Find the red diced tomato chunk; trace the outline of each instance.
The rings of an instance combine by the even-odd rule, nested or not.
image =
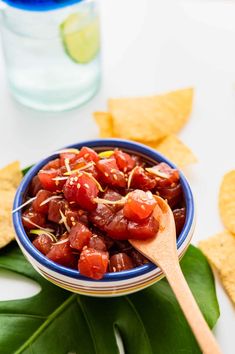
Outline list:
[[[68,240],[64,239],[65,240],[60,241],[52,246],[50,250],[47,254],[46,256],[51,260],[62,265],[67,266],[72,266],[73,268],[75,261],[75,257],[73,253],[72,252],[72,248],[71,248]]]
[[[134,170],[131,179],[130,187],[133,188],[141,189],[144,191],[153,190],[156,186],[156,178],[147,173],[142,167],[138,166],[134,168]]]
[[[31,208],[27,210],[22,214],[22,222],[25,228],[29,230],[37,228],[37,226],[44,227],[45,227],[46,221],[45,215],[42,214],[35,211]]]
[[[125,172],[132,170],[135,166],[136,162],[130,155],[126,153],[116,149],[114,152],[114,157],[115,157],[118,168],[122,171]]]
[[[87,167],[85,171],[88,173],[89,173],[96,179],[100,178],[99,177],[99,173],[96,167],[96,165],[92,165],[88,167],[88,169]]]
[[[78,211],[74,211],[70,209],[69,209],[65,211],[66,220],[69,227],[75,226],[75,225],[79,220],[79,215]]]
[[[102,251],[107,251],[107,248],[103,237],[99,236],[95,234],[90,238],[90,240],[88,246],[90,248],[91,248]]]
[[[69,233],[69,238],[70,246],[80,251],[82,250],[84,246],[88,245],[89,242],[92,235],[92,233],[86,226],[81,223],[78,222],[75,226],[72,227]]]
[[[77,170],[84,167],[86,164],[87,166],[87,162],[82,158],[78,159],[77,159],[73,162],[69,163],[69,164],[71,171]],[[65,166],[61,167],[62,170],[66,170],[63,172],[68,172]]]
[[[103,204],[98,204],[95,210],[91,212],[89,216],[89,220],[97,227],[102,231],[104,231],[107,224],[112,220],[114,213],[109,207]]]
[[[58,170],[60,167],[60,159],[58,158],[53,160],[48,162],[47,164],[43,166],[42,170]]]
[[[96,250],[92,248],[87,248],[85,247],[82,251],[80,255],[80,258],[78,262],[78,268],[79,272],[83,275],[97,280],[102,279],[107,270],[109,260],[107,252]]]
[[[114,157],[111,157],[107,159],[103,159],[97,162],[96,166],[100,173],[103,182],[109,185],[109,186],[120,187],[125,187],[126,185],[126,180],[123,172],[121,172],[118,168],[116,161]]]
[[[80,214],[79,212],[79,222],[80,222],[85,225],[88,225],[89,224],[88,213],[89,212],[83,211],[82,210]]]
[[[40,170],[38,173],[38,177],[40,182],[44,189],[54,192],[63,190],[62,189],[64,184],[65,184],[66,180],[59,180],[56,178],[61,178],[61,171],[59,170],[55,170],[51,169],[53,170]]]
[[[118,253],[110,257],[110,259],[109,268],[110,272],[118,272],[128,270],[133,268],[134,267],[132,259],[125,253],[121,252],[123,253]]]
[[[68,208],[68,204],[66,200],[54,199],[53,199],[49,202],[48,219],[48,220],[57,223],[59,223],[62,217],[61,212],[64,214]]]
[[[145,192],[141,190],[137,189],[127,195],[129,196],[128,197],[123,209],[125,217],[126,217],[130,220],[135,221],[140,221],[149,217],[153,210],[156,204],[156,201],[153,196],[151,192]]]
[[[109,188],[108,188],[104,194],[102,198],[109,201],[117,201],[122,199],[124,197],[121,194]],[[109,204],[108,207],[115,212],[121,209],[124,206],[121,204]]]
[[[75,163],[78,158],[78,154],[69,152],[62,152],[64,153],[60,153],[60,166],[65,166],[67,162],[70,165],[74,163]]]
[[[108,188],[105,192],[102,198],[106,200],[112,201],[116,201],[121,199],[124,197],[121,194],[116,191],[112,189]]]
[[[37,195],[35,194],[37,194],[39,190],[43,189],[43,188],[38,177],[38,175],[34,176],[30,185],[29,190],[29,194],[33,197]]]
[[[34,239],[33,244],[42,254],[46,255],[50,250],[52,246],[53,242],[52,238],[48,235],[43,233],[39,235]]]
[[[180,183],[177,183],[172,186],[164,187],[157,187],[157,191],[162,198],[167,200],[168,203],[171,208],[173,208],[181,201],[183,196],[182,193],[182,189]]]
[[[145,239],[154,237],[158,231],[159,225],[156,219],[152,216],[149,217],[149,218],[145,220],[140,223],[137,223],[133,221],[129,221],[128,226],[128,235],[131,240],[131,238],[136,239]]]
[[[128,234],[127,229],[128,225],[128,221],[124,215],[123,213],[123,209],[122,209],[115,214],[114,215],[111,221],[106,225],[105,230],[110,237],[119,240],[128,239]]]
[[[82,170],[80,171],[84,171],[90,174],[96,179],[98,178],[98,174],[95,163],[94,164],[91,160],[90,162],[85,160],[84,158],[80,158],[70,165],[71,171],[78,172],[79,172],[80,168]]]
[[[64,187],[64,194],[66,199],[70,202],[74,202],[79,205],[84,209],[90,211],[96,209],[96,204],[94,200],[97,197],[99,190],[96,183],[93,178],[83,172],[79,172],[81,173],[76,173],[70,176],[67,181]]]
[[[179,174],[178,170],[172,168],[167,164],[163,162],[162,162],[157,165],[151,168],[156,171],[157,174],[159,171],[159,177],[157,183],[158,186],[161,187],[165,187],[170,186],[175,183],[178,183],[180,177]],[[161,176],[162,174],[162,178]]]
[[[177,236],[179,235],[184,225],[186,216],[186,212],[185,208],[181,208],[179,209],[175,209],[173,212],[175,223],[176,228],[176,232]]]
[[[89,162],[91,161],[95,162],[99,161],[99,155],[93,150],[87,147],[82,147],[82,148],[79,153],[78,156],[80,158],[82,157],[83,158],[87,161]]]
[[[49,209],[49,203],[41,204],[45,201],[52,196],[52,192],[45,190],[42,189],[37,193],[36,198],[33,202],[32,204],[32,208],[37,212],[44,214],[47,214]]]

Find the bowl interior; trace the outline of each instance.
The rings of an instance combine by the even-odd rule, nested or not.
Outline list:
[[[144,145],[119,139],[102,139],[96,140],[86,141],[68,146],[65,148],[76,148],[80,149],[83,146],[87,146],[93,148],[98,152],[106,150],[111,150],[115,148],[119,148],[129,153],[132,153],[141,157],[147,162],[152,165],[158,162],[165,162],[174,168],[176,167],[173,163],[156,151]],[[18,240],[22,247],[34,258],[40,263],[52,270],[60,273],[64,275],[85,280],[94,281],[83,276],[76,270],[62,266],[53,262],[48,259],[37,250],[29,239],[24,229],[21,218],[21,209],[13,214],[13,221]],[[177,240],[177,250],[181,247],[189,234],[194,218],[194,205],[192,193],[189,185],[184,175],[180,171],[180,180],[184,196],[186,207],[186,218],[184,226]],[[45,164],[58,156],[58,152],[52,154],[33,166],[24,177],[16,193],[13,209],[17,208],[23,203],[24,197],[27,192],[30,183],[32,179]],[[120,280],[125,280],[129,278],[142,275],[156,268],[156,266],[151,263],[147,263],[147,264],[125,271],[114,273],[106,273],[103,279],[98,281],[101,282]]]

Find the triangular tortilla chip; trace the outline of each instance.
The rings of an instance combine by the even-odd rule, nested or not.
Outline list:
[[[206,240],[200,242],[199,246],[202,251],[208,259],[209,261],[216,269],[224,287],[233,303],[235,304],[235,238],[232,234],[227,231],[224,231]]]
[[[235,234],[235,170],[233,170],[229,172],[224,176],[220,189],[219,196],[219,207],[221,218],[223,222],[225,227],[230,231]],[[235,253],[234,256],[235,258]]]
[[[98,125],[99,129],[99,135],[102,139],[103,138],[113,137],[113,119],[111,114],[107,112],[94,112],[93,115],[95,120]]]
[[[15,234],[12,223],[12,214],[11,214],[13,202],[16,190],[22,178],[22,174],[18,160],[0,170],[0,249],[6,245],[15,238]]]
[[[20,169],[20,166],[19,161],[16,161],[0,169],[0,190],[8,190],[10,186],[15,188],[15,190],[18,186],[22,178],[22,173]]]
[[[157,141],[167,135],[178,132],[183,127],[187,121],[191,112],[192,108],[193,88],[188,88],[172,92],[162,95],[146,97],[129,98],[109,99],[108,102],[108,108],[113,118],[113,130],[114,136],[129,139],[146,142],[150,142]]]
[[[151,147],[155,149],[159,152],[165,156],[179,167],[183,167],[192,163],[198,162],[197,161],[197,159],[191,150],[178,138],[174,135],[168,135],[159,142],[147,144]]]

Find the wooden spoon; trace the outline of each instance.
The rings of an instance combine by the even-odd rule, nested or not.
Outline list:
[[[174,218],[173,214],[168,204],[161,197],[155,197],[158,203],[154,210],[153,215],[159,222],[159,229],[155,238],[143,240],[129,240],[133,247],[135,248],[153,263],[159,266],[166,277],[192,330],[201,349],[204,354],[221,354],[219,347],[197,304],[185,279],[179,264],[176,245],[176,234]]]

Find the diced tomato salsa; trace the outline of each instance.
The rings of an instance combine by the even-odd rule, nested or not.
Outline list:
[[[172,209],[176,225],[177,237],[184,226],[186,210],[178,171],[172,168],[165,163],[159,163],[154,166],[150,166],[138,156],[131,155],[119,149],[100,154],[88,147],[83,147],[80,151],[75,149],[68,149],[61,152],[58,158],[52,160],[44,166],[32,180],[27,197],[33,200],[22,213],[23,225],[34,246],[43,254],[51,260],[61,265],[79,270],[82,275],[95,279],[102,279],[106,272],[117,272],[137,267],[149,261],[134,249],[127,239],[145,239],[153,237],[157,234],[159,226],[153,215],[153,211],[157,203],[154,194],[166,199]]]

